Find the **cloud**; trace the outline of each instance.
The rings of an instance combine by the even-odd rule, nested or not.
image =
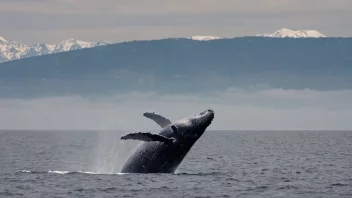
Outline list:
[[[343,36],[352,34],[351,22],[345,19],[352,17],[352,2],[347,0],[330,1],[326,0],[265,0],[251,0],[247,1],[231,0],[214,1],[210,0],[196,1],[163,1],[159,0],[143,1],[124,1],[106,0],[102,1],[84,0],[53,0],[49,1],[37,0],[12,0],[1,1],[0,14],[0,22],[2,26],[2,35],[10,39],[30,43],[39,41],[52,43],[65,39],[59,32],[64,32],[73,36],[90,40],[96,40],[100,39],[114,41],[156,38],[174,36],[190,36],[196,34],[210,34],[229,37],[248,35],[253,35],[264,32],[270,32],[283,27],[298,29],[317,29],[325,34],[334,36],[338,35]],[[122,35],[116,35],[114,30],[122,29]],[[167,31],[172,27],[172,35]],[[83,31],[77,32],[78,29]]]
[[[352,3],[348,0],[338,0],[334,1],[326,0],[268,0],[250,0],[246,1],[236,0],[220,0],[222,1],[204,0],[200,1],[196,0],[182,0],[170,2],[171,1],[153,0],[147,1],[125,0],[106,0],[102,1],[86,0],[53,0],[49,1],[37,0],[29,0],[25,1],[21,0],[1,1],[3,2],[2,10],[19,11],[41,13],[71,13],[72,10],[74,14],[81,13],[88,15],[104,14],[107,15],[123,14],[132,15],[154,15],[183,14],[222,13],[227,12],[246,13],[250,12],[254,13],[281,11],[279,12],[310,10],[345,10],[352,7]]]
[[[159,112],[172,120],[176,120],[202,111],[210,108],[214,109],[216,114],[215,119],[210,129],[249,130],[258,130],[285,129],[289,130],[306,129],[332,129],[352,129],[352,125],[350,121],[352,114],[352,90],[323,92],[308,90],[290,90],[274,89],[260,90],[251,92],[237,89],[232,89],[222,93],[211,93],[195,95],[162,95],[155,93],[147,93],[137,92],[125,94],[119,94],[109,98],[84,98],[79,96],[63,97],[53,97],[27,100],[23,99],[13,100],[0,100],[0,125],[2,129],[69,129],[108,130],[131,130],[135,131],[157,129],[157,125],[141,115],[147,111]]]

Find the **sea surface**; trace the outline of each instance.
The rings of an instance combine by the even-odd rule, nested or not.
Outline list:
[[[0,134],[0,197],[155,197],[301,197],[352,197],[352,131],[207,131],[194,146],[178,168],[175,174],[118,174],[124,161],[139,141],[121,141],[120,137],[127,132],[115,131],[8,131],[2,130]]]

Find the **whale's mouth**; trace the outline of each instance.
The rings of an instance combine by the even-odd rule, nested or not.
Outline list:
[[[208,110],[201,112],[200,115],[203,115],[209,113],[214,115],[214,111],[212,109],[208,109]]]
[[[214,118],[214,114],[215,114],[213,110],[212,109],[208,109],[210,110],[207,110],[199,114],[203,117],[207,117],[205,118],[210,119],[212,120]]]

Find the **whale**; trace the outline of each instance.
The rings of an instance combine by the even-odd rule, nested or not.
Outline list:
[[[174,173],[192,147],[203,134],[207,128],[212,122],[214,118],[214,111],[210,109],[193,116],[190,116],[174,122],[172,122],[168,119],[156,113],[147,112],[142,115],[156,122],[161,128],[160,133],[140,132],[130,133],[121,137],[121,140],[135,140],[142,141],[128,157],[125,162],[121,170],[121,173]]]

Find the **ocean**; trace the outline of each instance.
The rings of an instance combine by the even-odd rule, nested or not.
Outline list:
[[[119,138],[128,132],[120,131],[16,131],[1,130],[0,135],[0,197],[155,197],[301,197],[352,197],[352,131],[207,131],[193,147],[174,174],[120,174],[119,172],[126,158],[139,142],[135,141],[123,141]]]

